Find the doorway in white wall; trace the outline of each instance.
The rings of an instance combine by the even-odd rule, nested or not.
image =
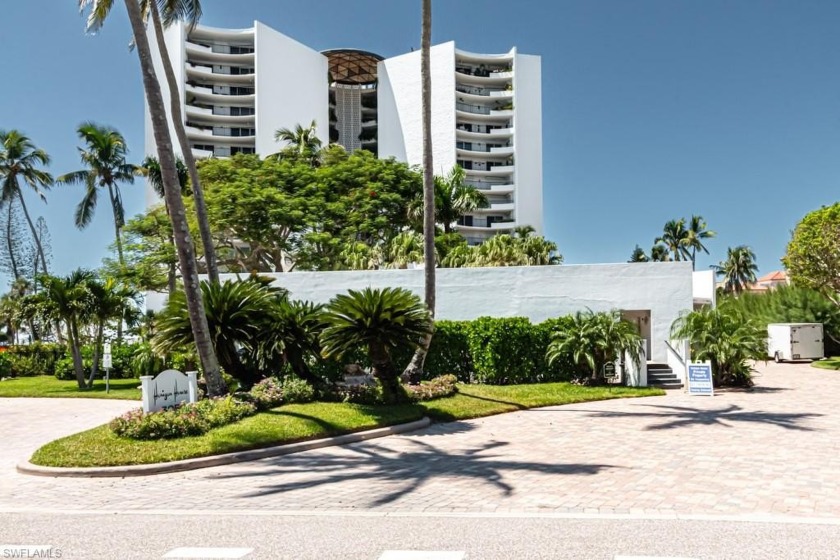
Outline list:
[[[652,330],[651,319],[651,310],[621,310],[621,318],[637,326],[638,331],[640,335],[646,342],[645,353],[649,361],[651,354],[651,334]]]

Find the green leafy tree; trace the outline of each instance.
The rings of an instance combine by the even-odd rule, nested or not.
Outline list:
[[[360,291],[350,290],[348,294],[341,294],[331,300],[324,315],[325,327],[321,335],[322,351],[325,357],[340,357],[360,347],[367,348],[372,366],[372,373],[381,383],[384,401],[390,403],[407,401],[407,396],[400,382],[393,360],[394,349],[402,347],[416,347],[421,339],[432,331],[432,321],[429,311],[416,295],[403,288],[367,289]]]
[[[78,149],[85,169],[69,173],[58,177],[57,182],[64,184],[80,184],[85,186],[86,191],[75,212],[75,225],[81,229],[87,227],[92,219],[97,205],[99,189],[107,190],[113,214],[117,250],[120,264],[124,264],[121,230],[125,223],[125,214],[120,187],[120,183],[133,183],[135,176],[139,174],[139,168],[132,164],[127,163],[126,158],[128,150],[123,136],[113,128],[101,126],[88,122],[79,126],[77,133],[86,146]]]
[[[559,360],[569,357],[580,366],[588,368],[591,373],[591,380],[596,381],[600,378],[603,366],[607,363],[612,363],[620,359],[625,355],[638,365],[642,355],[642,340],[635,325],[622,319],[618,311],[594,313],[590,311],[576,313],[563,328],[553,333],[546,355],[548,364],[552,365]]]
[[[716,274],[721,277],[724,284],[724,292],[738,295],[745,291],[748,286],[756,282],[756,273],[758,269],[755,259],[755,254],[749,247],[741,245],[734,248],[728,248],[726,260],[712,267]]]
[[[715,385],[752,386],[750,360],[762,360],[767,358],[766,338],[767,334],[765,326],[744,316],[742,312],[733,306],[723,304],[715,308],[705,307],[688,313],[684,313],[672,324],[671,335],[672,339],[689,341],[692,358],[696,361],[710,361]]]
[[[48,273],[47,262],[42,245],[34,224],[31,218],[22,193],[21,182],[27,185],[46,203],[45,190],[49,189],[54,181],[52,175],[40,168],[49,165],[50,159],[45,151],[36,147],[30,139],[16,130],[6,131],[0,130],[0,201],[7,204],[16,199],[20,202],[21,208],[33,238],[36,244],[41,267],[41,273]]]
[[[650,262],[651,259],[647,256],[644,250],[637,244],[634,249],[628,262],[632,263],[641,262]]]
[[[840,202],[808,213],[797,225],[787,246],[786,254],[782,260],[794,284],[820,291],[836,305],[840,306]]]

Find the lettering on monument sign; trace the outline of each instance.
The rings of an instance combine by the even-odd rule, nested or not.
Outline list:
[[[687,368],[688,386],[688,393],[691,395],[705,395],[712,396],[714,395],[711,365],[708,361],[701,363],[689,363]]]
[[[151,412],[174,406],[184,402],[197,402],[197,381],[195,372],[182,373],[176,370],[165,370],[155,377],[147,376],[141,377],[143,405],[144,412]]]

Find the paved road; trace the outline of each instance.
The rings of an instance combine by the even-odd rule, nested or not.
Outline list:
[[[750,392],[726,392],[712,398],[673,393],[663,397],[609,401],[520,412],[472,421],[438,425],[414,434],[192,472],[128,479],[56,479],[22,476],[7,468],[0,473],[0,511],[49,511],[57,509],[107,512],[216,510],[298,512],[480,513],[503,515],[523,513],[624,515],[675,518],[693,515],[729,516],[737,519],[840,518],[840,417],[836,413],[836,396],[840,391],[840,374],[814,369],[806,365],[762,365],[757,389]],[[37,439],[46,435],[48,425],[58,433],[68,430],[65,418],[31,420],[21,411],[13,417],[19,424],[42,426]],[[27,450],[26,429],[12,429],[12,449]]]
[[[677,521],[455,517],[402,517],[239,515],[225,513],[217,515],[96,515],[0,514],[0,542],[13,545],[52,545],[63,559],[96,559],[147,560],[168,557],[183,557],[184,548],[203,548],[202,558],[219,558],[319,560],[339,559],[346,560],[434,560],[587,559],[610,560],[623,557],[676,557],[688,559],[768,560],[781,558],[836,559],[840,544],[840,532],[835,525],[735,523],[700,521]],[[447,555],[411,555],[385,551],[438,551]]]

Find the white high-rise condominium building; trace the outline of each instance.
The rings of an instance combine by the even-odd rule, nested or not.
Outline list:
[[[196,157],[223,157],[238,153],[273,154],[283,147],[274,140],[275,130],[316,122],[318,138],[343,145],[347,150],[364,149],[414,165],[422,164],[420,51],[386,59],[365,51],[347,48],[317,52],[256,21],[252,29],[235,30],[175,25],[166,31],[166,42],[178,82],[187,134]],[[465,169],[467,182],[483,191],[490,205],[462,218],[455,226],[471,243],[477,243],[496,233],[511,231],[516,226],[530,226],[542,235],[542,158],[541,57],[519,54],[515,48],[505,54],[477,54],[457,49],[453,41],[432,47],[432,127],[435,174],[447,174],[456,163]],[[146,116],[146,153],[156,153],[148,110]],[[169,97],[158,53],[154,54],[165,101]]]

